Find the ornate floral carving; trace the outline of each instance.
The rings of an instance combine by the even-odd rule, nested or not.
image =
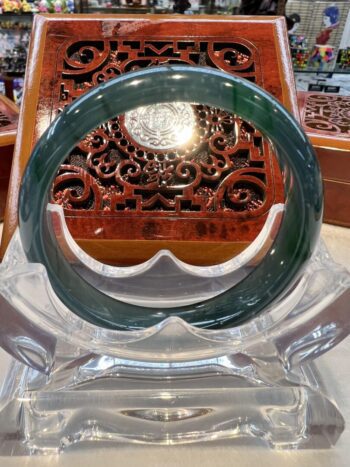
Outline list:
[[[53,188],[53,198],[57,204],[61,204],[66,208],[71,210],[74,206],[78,206],[82,209],[90,209],[99,210],[102,206],[102,193],[98,185],[95,180],[84,168],[71,165],[62,165],[55,180]],[[66,184],[67,179],[70,182],[67,189]]]
[[[95,84],[99,83],[123,73],[154,65],[169,64],[180,64],[208,66],[221,69],[231,73],[237,73],[241,76],[261,84],[261,76],[259,58],[257,51],[253,44],[241,38],[235,39],[228,43],[223,41],[191,39],[177,40],[157,40],[145,38],[141,40],[114,40],[108,39],[102,40],[100,39],[67,43],[60,55],[63,61],[61,70],[64,79],[70,79],[75,78],[74,83],[69,83],[70,93],[79,92],[81,84],[85,84],[82,78],[87,77],[86,81]]]
[[[64,206],[68,212],[74,210],[104,211],[111,214],[126,211],[138,213],[176,213],[182,216],[204,213],[210,217],[220,215],[234,217],[244,214],[258,216],[269,209],[274,199],[274,192],[266,187],[272,184],[271,149],[260,133],[236,116],[222,110],[194,104],[190,112],[193,119],[193,135],[185,146],[167,141],[143,140],[130,121],[130,116],[119,116],[91,132],[72,152],[62,167],[53,187],[53,199]],[[60,91],[54,113],[93,86],[125,72],[151,66],[171,63],[208,66],[222,69],[262,85],[258,52],[252,44],[242,39],[233,39],[230,43],[211,40],[157,40],[145,38],[141,40],[110,39],[68,43],[59,52]]]
[[[350,96],[336,96],[317,94],[312,94],[307,97],[305,104],[304,117],[304,125],[307,129],[316,130],[333,135],[346,136],[350,137]]]

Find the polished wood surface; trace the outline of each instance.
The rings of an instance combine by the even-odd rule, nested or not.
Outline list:
[[[0,94],[0,220],[3,220],[5,209],[7,194],[11,168],[14,145],[17,133],[18,115],[19,112],[17,106],[11,100]]]
[[[114,120],[97,129],[78,145],[61,168],[53,188],[53,200],[64,207],[68,227],[76,240],[92,255],[106,262],[128,264],[143,261],[159,249],[168,247],[183,260],[197,264],[213,264],[227,259],[250,243],[260,230],[273,203],[284,201],[282,181],[272,149],[256,130],[233,116],[225,115],[219,109],[195,108],[197,124],[203,124],[203,135],[186,160],[205,174],[200,184],[188,186],[177,194],[183,203],[177,202],[172,194],[176,179],[164,162],[170,152],[153,151],[136,144],[123,124],[123,118]],[[18,191],[22,174],[34,143],[53,120],[61,108],[100,82],[127,71],[156,64],[179,63],[210,66],[244,77],[263,87],[281,101],[297,117],[297,104],[284,18],[243,17],[129,16],[80,15],[68,16],[36,17],[26,77],[18,141],[11,180],[10,198],[5,220],[2,247],[3,254],[16,225]],[[116,179],[113,171],[121,157],[129,163],[137,164],[142,174],[136,184],[122,176]],[[239,175],[237,181],[229,187],[226,199],[216,187],[218,180],[224,184],[230,173]],[[170,154],[178,166],[183,154]],[[221,170],[224,159],[231,172]],[[209,173],[215,165],[217,181]],[[217,141],[220,135],[224,135],[224,142]],[[162,179],[159,172],[166,173]]]
[[[325,198],[324,219],[325,222],[346,227],[350,227],[350,183],[340,182],[336,180],[332,180],[324,179]]]
[[[350,227],[350,96],[342,96],[334,94],[298,92],[298,102],[302,124],[315,149],[321,168],[324,181],[325,197],[325,203],[324,222]]]

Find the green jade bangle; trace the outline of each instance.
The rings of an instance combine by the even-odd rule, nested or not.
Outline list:
[[[263,90],[252,83],[216,70],[200,67],[178,66],[156,67],[126,74],[102,84],[82,96],[64,109],[40,139],[35,148],[23,176],[19,202],[19,222],[20,234],[26,256],[30,262],[43,264],[46,268],[51,285],[60,300],[74,313],[93,324],[111,329],[126,330],[142,329],[154,325],[171,316],[181,317],[189,323],[202,328],[220,328],[238,325],[254,317],[275,301],[298,280],[312,253],[319,235],[323,208],[322,182],[319,167],[311,145],[300,126],[281,104]],[[46,212],[51,187],[59,166],[78,142],[88,133],[102,123],[137,107],[157,103],[175,101],[199,103],[223,109],[235,114],[248,121],[273,143],[283,175],[286,201],[285,211],[281,226],[273,245],[256,268],[244,279],[226,292],[209,300],[177,308],[154,309],[132,305],[117,300],[101,292],[82,278],[72,267],[64,256],[58,245]]]

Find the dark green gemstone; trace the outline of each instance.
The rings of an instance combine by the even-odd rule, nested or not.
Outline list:
[[[25,172],[20,193],[19,222],[21,238],[28,260],[45,265],[52,286],[60,300],[73,312],[89,322],[108,328],[124,330],[140,329],[151,326],[168,316],[179,316],[194,325],[207,328],[218,328],[234,326],[254,317],[277,299],[298,280],[312,253],[319,235],[322,218],[323,200],[320,170],[311,145],[298,123],[275,99],[263,90],[249,82],[222,72],[200,67],[176,66],[163,66],[126,74],[102,84],[75,101],[60,114],[41,138],[34,150]],[[111,118],[137,107],[162,102],[195,102],[226,110],[247,120],[274,144],[285,183],[286,208],[280,230],[273,245],[260,264],[244,279],[234,287],[221,295],[207,301],[178,308],[152,309],[123,303],[98,291],[75,272],[61,252],[46,216],[48,193],[59,166],[74,147],[90,131]]]

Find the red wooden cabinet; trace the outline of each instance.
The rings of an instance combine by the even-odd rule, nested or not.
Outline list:
[[[320,163],[324,182],[325,196],[325,207],[324,218],[325,222],[346,226],[350,226],[350,96],[341,96],[333,94],[298,92],[298,99],[302,124],[314,147]]]
[[[235,115],[201,105],[194,105],[178,111],[170,104],[162,107],[162,120],[152,110],[133,116],[121,116],[101,125],[76,146],[58,173],[52,192],[53,201],[63,205],[68,228],[81,246],[90,254],[105,262],[123,264],[137,263],[149,258],[161,248],[169,248],[182,260],[195,264],[221,263],[246,247],[262,228],[272,204],[283,201],[282,179],[272,148],[259,132]],[[2,248],[3,252],[15,227],[19,181],[33,145],[61,109],[92,87],[123,73],[150,66],[176,63],[216,68],[245,78],[265,88],[297,116],[296,96],[284,18],[153,16],[115,16],[89,15],[36,17],[26,79],[19,140],[11,183],[11,197],[6,218]],[[168,122],[177,118],[189,118],[193,134],[186,146],[152,140],[152,125],[157,124],[166,133]]]

